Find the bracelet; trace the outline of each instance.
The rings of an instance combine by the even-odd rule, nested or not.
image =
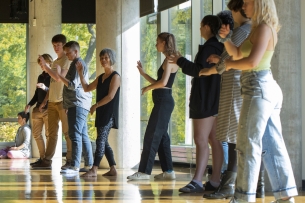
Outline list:
[[[219,74],[223,74],[226,70],[226,65],[224,60],[220,60],[216,65],[216,69],[218,73]]]
[[[224,43],[228,41],[231,41],[231,37],[233,33],[231,29],[229,33],[225,38],[220,37],[219,34],[219,32],[216,36],[217,40],[222,43]]]

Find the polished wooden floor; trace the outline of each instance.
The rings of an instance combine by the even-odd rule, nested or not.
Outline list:
[[[62,163],[62,159],[55,159],[53,162],[53,170],[31,170],[29,164],[33,160],[18,160],[0,159],[0,202],[8,203],[13,202],[23,203],[24,202],[50,203],[57,202],[105,202],[130,202],[132,203],[143,202],[205,202],[222,203],[229,202],[229,200],[211,200],[203,199],[201,194],[190,195],[180,194],[178,189],[188,183],[192,175],[193,170],[189,168],[177,167],[175,168],[177,179],[173,181],[155,181],[152,176],[151,180],[143,181],[127,181],[126,177],[134,172],[134,170],[118,170],[119,175],[116,177],[105,177],[100,175],[107,171],[100,168],[98,178],[80,178],[79,176],[69,177],[60,174],[60,167]],[[264,199],[257,199],[257,203],[268,203],[273,200],[273,196],[268,196]],[[297,196],[295,202],[305,202],[305,196]],[[155,167],[153,171],[153,175],[160,173],[159,167]]]

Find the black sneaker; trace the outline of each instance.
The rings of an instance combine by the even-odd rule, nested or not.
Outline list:
[[[179,192],[188,193],[202,193],[204,192],[203,187],[199,186],[198,184],[193,181],[191,181],[191,182],[182,188],[179,189]]]
[[[34,162],[29,164],[31,165],[31,166],[39,163],[43,160],[39,158],[40,159],[38,159]]]
[[[62,170],[66,170],[66,169],[70,168],[71,164],[71,162],[70,161],[66,161],[66,162],[61,168]]]
[[[44,159],[42,161],[36,164],[34,164],[32,165],[32,169],[50,169],[52,168],[51,164],[52,166],[52,160],[48,160]]]

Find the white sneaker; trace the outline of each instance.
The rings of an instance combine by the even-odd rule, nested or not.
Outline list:
[[[290,199],[286,200],[279,199],[275,201],[270,202],[272,203],[295,203],[295,200],[292,196]]]
[[[172,180],[176,179],[175,173],[173,170],[172,172],[168,173],[170,172],[164,172],[160,174],[154,176],[155,179],[166,180]]]
[[[137,172],[132,175],[128,176],[127,175],[127,179],[134,180],[146,180],[150,179],[150,175],[140,172]]]
[[[61,170],[60,173],[71,174],[78,174],[79,173],[79,169],[74,167],[69,167],[69,168]]]

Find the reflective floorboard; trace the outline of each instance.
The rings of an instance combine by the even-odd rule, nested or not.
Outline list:
[[[205,202],[222,203],[229,202],[229,200],[213,200],[203,199],[201,194],[179,194],[178,189],[188,183],[191,177],[191,169],[183,167],[175,167],[177,179],[173,181],[157,181],[153,180],[153,176],[161,172],[160,167],[155,167],[150,180],[144,181],[127,181],[126,177],[136,171],[134,170],[118,170],[118,177],[105,177],[101,175],[107,171],[100,168],[97,178],[82,178],[78,176],[66,176],[60,174],[60,167],[62,163],[62,159],[55,159],[53,162],[53,170],[30,170],[29,163],[35,160],[16,160],[0,159],[0,202],[10,203],[11,202],[27,202],[42,203],[65,202],[70,203],[87,202],[129,202],[133,203],[142,202]],[[269,195],[263,199],[257,199],[257,203],[268,203],[273,200],[273,196]],[[305,196],[297,196],[296,202],[305,202]]]

